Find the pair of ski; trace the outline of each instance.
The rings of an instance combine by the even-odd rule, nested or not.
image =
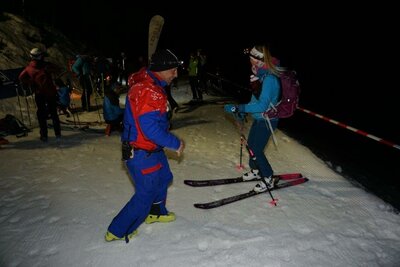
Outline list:
[[[106,122],[96,121],[80,121],[76,120],[76,121],[68,119],[66,119],[66,123],[69,124],[89,126],[94,125],[98,125],[103,124]]]
[[[60,122],[61,130],[72,131],[80,130],[81,131],[89,133],[101,134],[105,134],[105,129],[98,129],[90,128],[89,125],[83,125],[77,126],[79,125],[74,126],[71,124],[61,121]],[[49,128],[53,128],[53,125],[51,124],[48,125]]]
[[[251,191],[244,193],[221,199],[209,202],[203,203],[195,203],[194,206],[201,209],[210,209],[222,206],[228,204],[251,197],[266,192],[257,192],[251,189]],[[235,178],[212,179],[208,180],[184,180],[185,184],[190,186],[197,187],[223,185],[235,183],[261,181],[259,180],[245,180],[241,177],[237,177]],[[309,178],[303,177],[301,173],[289,173],[285,174],[274,175],[282,180],[273,188],[269,190],[272,191],[288,187],[297,185],[302,184],[308,181]]]

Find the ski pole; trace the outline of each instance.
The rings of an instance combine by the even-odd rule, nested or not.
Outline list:
[[[93,81],[92,76],[89,76],[90,83],[91,89],[92,87],[92,92],[95,91],[95,98],[94,98],[97,111],[99,118],[99,122],[101,121],[101,117],[99,108],[98,99],[98,98],[102,99],[102,98],[100,94],[97,89],[97,86],[94,86],[95,83]]]
[[[100,88],[101,92],[101,96],[104,97],[105,86],[104,81],[104,73],[101,73],[101,90]]]
[[[236,126],[238,127],[241,135],[243,135],[244,126],[244,122],[247,122],[247,118],[245,116],[243,120],[237,113],[232,113],[233,117],[234,117]],[[237,170],[239,171],[244,169],[244,166],[242,162],[243,152],[243,141],[241,138],[240,153],[240,162],[238,166],[237,165]]]
[[[21,120],[24,122],[22,110],[21,103],[19,95],[18,86],[19,85],[15,84],[16,93],[18,101],[18,103],[20,110]]]
[[[80,121],[79,112],[76,113],[77,117],[78,125],[77,126],[79,129]]]
[[[79,112],[77,111],[76,114],[77,124],[75,121],[74,119],[74,124],[75,128],[79,128],[80,123]],[[76,107],[75,102],[75,101],[73,98],[72,104],[75,111],[77,110],[77,105]]]
[[[268,192],[271,198],[270,204],[276,206],[277,206],[277,203],[278,199],[275,199],[272,194],[270,189],[268,186],[264,176],[261,171],[258,165],[256,156],[255,154],[249,146],[245,137],[243,133],[244,123],[246,120],[247,122],[246,117],[240,117],[240,115],[236,113],[232,113],[235,119],[237,119],[236,121],[236,125],[240,128],[241,142],[241,147],[243,144],[243,142],[246,146],[246,148],[252,161],[253,161],[259,170],[260,172],[261,178],[262,176],[261,181],[266,185],[267,189]],[[238,119],[243,122],[240,124],[238,121]]]
[[[24,96],[26,103],[27,109],[27,113],[29,121],[30,127],[32,127],[32,124],[30,114],[30,108],[27,97],[26,91],[23,89]]]
[[[238,170],[243,170],[244,168],[242,161],[243,154],[242,150],[243,152],[243,141],[241,138],[240,151],[240,162],[238,168]],[[244,125],[244,121],[239,122],[237,119],[236,121],[240,131],[241,136],[243,135]],[[237,118],[239,116],[235,115],[237,116],[233,115]]]
[[[261,181],[266,185],[267,189],[268,192],[271,198],[270,204],[277,206],[277,203],[278,199],[275,199],[272,194],[270,189],[268,186],[266,180],[265,182],[265,178],[262,173],[258,165],[255,153],[252,151],[248,144],[246,139],[244,135],[242,133],[241,138],[243,143],[244,142],[246,145],[246,149],[247,149],[251,159],[251,161],[252,159],[258,168],[262,178],[261,178],[262,180]]]
[[[243,170],[244,168],[242,161],[243,151],[243,142],[241,142],[240,147],[240,159],[239,166],[237,166],[238,170]]]
[[[70,96],[70,105],[69,105],[73,110],[74,108],[74,112],[73,113],[71,109],[72,118],[73,116],[74,129],[76,126],[75,111],[74,99],[73,98],[71,93]]]
[[[88,88],[86,88],[85,91],[85,96],[86,102],[85,104],[86,106],[82,108],[87,109],[88,113],[90,111],[90,107],[88,93]]]
[[[101,118],[99,106],[98,102],[97,98],[98,99],[97,95],[94,100],[95,100],[96,107],[99,118],[99,122],[101,122]]]

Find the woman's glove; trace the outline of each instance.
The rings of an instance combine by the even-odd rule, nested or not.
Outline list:
[[[241,104],[241,105],[228,104],[224,106],[224,108],[225,112],[230,113],[245,113],[245,105]]]
[[[228,113],[233,113],[237,112],[237,106],[232,104],[228,104],[224,106],[224,111]]]
[[[246,120],[245,105],[241,104],[242,105],[239,105],[228,104],[224,106],[224,108],[225,112],[233,114],[236,120],[240,121],[244,121]]]

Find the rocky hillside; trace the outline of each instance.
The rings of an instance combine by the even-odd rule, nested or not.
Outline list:
[[[22,17],[8,13],[0,13],[0,70],[23,67],[29,62],[29,51],[36,46],[47,50],[48,56],[47,60],[56,64],[61,67],[67,66],[68,59],[81,52],[85,49],[83,45],[72,42],[64,35],[60,32],[54,29],[48,27],[38,28],[32,25]]]
[[[24,19],[22,17],[8,13],[0,13],[0,81],[3,86],[2,89],[5,94],[11,93],[10,96],[0,98],[0,119],[9,114],[16,116],[30,128],[37,126],[35,101],[31,95],[27,96],[20,91],[19,95],[13,96],[14,88],[8,85],[8,78],[3,77],[1,71],[7,72],[11,69],[17,69],[25,67],[30,60],[29,53],[32,48],[37,47],[47,50],[48,56],[46,60],[56,64],[63,70],[67,70],[67,65],[68,59],[72,58],[86,49],[84,46],[73,42],[60,32],[54,29],[47,27],[39,28],[34,26]],[[63,72],[59,74],[67,74],[67,72]]]

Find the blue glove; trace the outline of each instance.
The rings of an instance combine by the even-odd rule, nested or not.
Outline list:
[[[240,121],[244,121],[246,120],[245,105],[243,104],[237,105],[229,104],[228,104],[224,106],[224,108],[225,112],[233,114],[236,120]]]
[[[224,106],[224,111],[228,113],[233,113],[237,112],[237,106],[232,104],[228,104]]]
[[[225,112],[230,113],[245,113],[245,106],[244,104],[236,105],[230,104],[228,104],[224,106],[224,108]]]

